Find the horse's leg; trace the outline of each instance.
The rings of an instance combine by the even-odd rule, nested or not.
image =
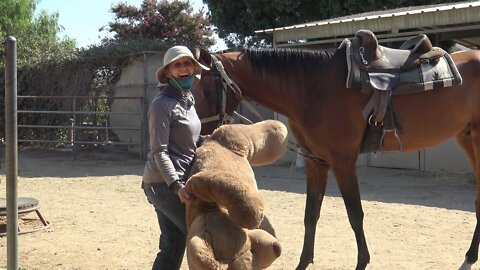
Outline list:
[[[314,251],[314,247],[316,228],[317,223],[320,216],[320,211],[326,188],[329,166],[326,164],[307,159],[305,161],[305,168],[307,180],[307,194],[305,210],[304,223],[305,230],[303,247],[299,263],[296,269],[299,270],[305,270],[309,264],[313,263]]]
[[[479,223],[480,213],[480,189],[479,176],[477,172],[480,170],[480,163],[478,157],[480,157],[480,127],[478,124],[474,125],[472,124],[471,126],[466,128],[456,135],[456,140],[464,150],[469,160],[474,174],[476,178],[477,193],[476,198],[476,214],[477,222],[469,249],[466,254],[465,260],[459,270],[469,270],[474,263],[478,260],[478,251],[480,240],[480,227]]]
[[[332,168],[346,207],[348,218],[355,235],[358,250],[356,270],[361,270],[365,269],[370,259],[370,257],[363,229],[363,222],[364,214],[362,208],[358,183],[356,172],[356,158],[347,158],[340,160],[336,160],[336,164],[332,164]]]

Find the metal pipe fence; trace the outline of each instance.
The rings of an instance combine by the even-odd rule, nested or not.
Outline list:
[[[144,104],[143,97],[102,97],[80,96],[18,96],[17,100],[53,100],[71,102],[71,108],[63,110],[18,108],[17,114],[32,115],[61,115],[65,116],[61,123],[53,124],[25,123],[18,124],[18,129],[28,129],[33,135],[37,130],[53,129],[57,130],[56,134],[65,134],[60,138],[46,138],[40,139],[37,134],[36,138],[19,137],[18,143],[47,144],[61,145],[72,148],[74,158],[76,158],[79,146],[91,145],[112,146],[138,146],[140,149],[140,153],[142,160],[146,156],[145,149],[144,135],[145,131],[145,122],[141,120],[140,127],[136,126],[111,126],[109,120],[111,115],[138,115],[139,119],[143,119],[144,109]],[[96,101],[101,100],[108,101],[118,99],[138,100],[140,111],[120,111],[115,112],[107,111],[88,111],[84,110],[83,101]],[[140,142],[124,142],[112,140],[112,130],[127,130],[139,133]],[[86,118],[91,118],[85,122]],[[24,134],[22,131],[18,134]],[[102,120],[98,120],[99,116]]]

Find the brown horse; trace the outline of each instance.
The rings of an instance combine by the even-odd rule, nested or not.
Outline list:
[[[222,63],[229,78],[240,87],[243,98],[252,99],[270,109],[288,117],[290,128],[300,146],[318,159],[305,159],[305,167],[307,179],[307,195],[304,222],[305,230],[303,250],[297,269],[305,269],[313,261],[315,232],[326,188],[328,170],[333,171],[345,204],[349,221],[356,237],[358,252],[356,269],[365,269],[370,259],[363,228],[363,213],[356,171],[356,163],[367,122],[362,115],[362,111],[370,97],[346,87],[347,67],[345,49],[339,49],[335,51],[315,51],[284,49],[266,49],[218,54],[213,55]],[[400,138],[404,151],[416,151],[436,145],[454,136],[465,151],[477,180],[476,214],[477,222],[471,244],[461,269],[470,269],[471,265],[477,261],[480,236],[480,187],[479,183],[480,161],[480,50],[456,53],[451,55],[463,79],[463,85],[419,93],[394,96],[393,102],[398,119],[402,126],[403,131]],[[202,81],[195,86],[196,90],[208,95],[211,103],[217,101],[220,86],[218,72],[212,63],[211,55],[203,51],[198,55],[199,61],[211,67],[210,71],[204,72]],[[398,142],[392,134],[387,134],[384,143],[384,151],[398,150]],[[231,92],[227,103],[226,112],[231,114],[238,103]],[[210,105],[211,113],[215,114],[216,107]]]

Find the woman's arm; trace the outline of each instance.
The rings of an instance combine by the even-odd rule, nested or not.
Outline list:
[[[171,112],[165,104],[163,104],[161,99],[156,99],[151,105],[148,116],[149,124],[149,132],[151,152],[153,158],[163,178],[169,187],[176,181],[180,180],[168,152],[169,139],[170,133],[170,127],[172,120],[172,116]]]

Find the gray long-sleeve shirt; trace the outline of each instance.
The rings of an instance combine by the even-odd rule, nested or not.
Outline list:
[[[146,165],[144,169],[143,180],[144,184],[152,184],[165,182],[169,186],[174,182],[178,180],[183,180],[184,175],[189,173],[196,150],[196,144],[198,140],[201,128],[201,124],[194,107],[194,100],[191,92],[186,96],[182,96],[179,91],[170,86],[165,86],[153,100],[148,111],[148,118],[150,150],[148,156]]]

